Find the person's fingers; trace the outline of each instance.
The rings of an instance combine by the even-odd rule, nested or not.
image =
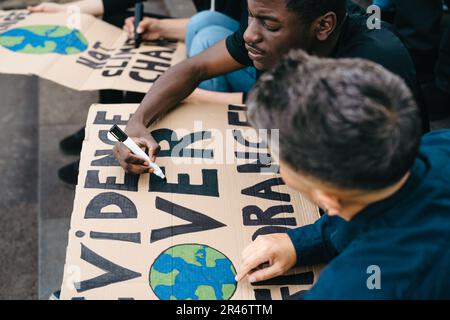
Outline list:
[[[148,162],[144,159],[140,158],[135,155],[122,144],[118,143],[113,147],[113,152],[120,165],[126,172],[136,174],[140,174],[149,173],[153,172],[153,169],[149,168]]]
[[[129,17],[125,20],[126,24],[130,24],[134,26],[134,16],[130,16],[132,17]]]
[[[137,29],[137,33],[141,34],[142,33],[146,30],[149,31],[151,31],[151,27],[152,27],[153,20],[149,18],[144,18],[139,24]]]
[[[160,39],[161,37],[160,33],[157,26],[158,25],[158,21],[157,19],[147,18],[147,19],[142,21],[138,28],[138,33],[142,33],[142,39],[145,41],[154,41]]]
[[[134,153],[128,153],[125,158],[125,162],[130,163],[128,164],[133,164],[140,165],[144,166],[148,168],[149,166],[148,161],[147,161],[144,159],[133,154]]]
[[[157,142],[153,140],[153,138],[149,139],[145,138],[140,138],[135,140],[141,148],[144,147],[148,149],[148,154],[152,162],[155,162],[157,155],[159,152],[161,148],[159,144],[157,144]]]
[[[126,172],[134,174],[144,174],[149,173],[149,168],[144,166],[132,164],[126,163],[124,168]]]
[[[129,38],[132,38],[134,35],[134,17],[130,17],[125,20],[124,30],[127,32]]]
[[[146,162],[142,159],[137,157],[130,152],[131,153],[126,153],[125,156],[121,157],[119,155],[119,162],[122,167],[126,172],[136,174],[141,174],[148,173],[150,168],[149,169],[148,165],[144,165]]]
[[[241,280],[254,269],[256,268],[265,262],[269,260],[266,255],[265,253],[256,252],[256,253],[249,257],[245,259],[238,273],[237,274],[235,279],[239,282]]]
[[[274,265],[264,268],[258,270],[250,273],[248,276],[249,280],[251,283],[263,281],[270,279],[271,279],[280,275],[284,272],[279,264],[274,264]]]
[[[142,148],[146,148],[148,147],[147,145],[147,141],[143,138],[139,138],[133,137],[132,139],[142,150]]]
[[[156,159],[159,152],[161,148],[160,145],[156,145],[155,147],[151,148],[149,148],[149,156],[152,162],[156,162]]]

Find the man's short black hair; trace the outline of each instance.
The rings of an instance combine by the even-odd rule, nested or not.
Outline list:
[[[417,107],[412,94],[403,80],[376,64],[362,59],[323,59],[311,57],[300,51],[291,51],[273,70],[263,75],[249,96],[248,103],[248,117],[251,124],[258,129],[280,129],[279,153],[281,160],[303,175],[312,177],[340,188],[364,190],[379,190],[390,186],[400,181],[411,168],[416,158],[421,136],[421,123]]]
[[[347,0],[285,0],[286,4],[286,8],[290,11],[296,12],[299,16],[303,24],[309,26],[319,17],[324,15],[329,12],[333,12],[336,14],[338,21],[338,25],[343,21],[345,16],[347,12]]]

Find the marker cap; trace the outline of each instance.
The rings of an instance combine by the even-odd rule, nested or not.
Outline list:
[[[128,139],[128,138],[127,134],[120,129],[117,125],[115,125],[110,129],[110,133],[119,141],[123,143],[124,142]]]

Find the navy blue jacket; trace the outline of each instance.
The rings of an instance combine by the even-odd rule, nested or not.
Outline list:
[[[359,213],[349,222],[325,215],[314,224],[288,231],[297,251],[298,265],[308,265],[320,263],[328,263],[314,286],[303,298],[308,299],[450,299],[450,130],[441,130],[423,136],[420,150],[408,180],[400,190],[388,198],[372,204]]]

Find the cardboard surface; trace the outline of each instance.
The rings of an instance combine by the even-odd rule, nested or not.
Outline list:
[[[49,14],[30,14],[25,11],[0,11],[0,72],[12,74],[30,74],[39,76],[76,90],[89,90],[112,89],[146,93],[159,76],[170,67],[185,59],[185,44],[165,41],[143,43],[137,50],[132,40],[128,40],[125,32],[94,17],[87,15],[80,15],[76,20],[73,15],[67,13]],[[80,29],[73,29],[73,25],[79,25]]]
[[[319,218],[318,209],[299,194],[287,188],[277,174],[278,168],[273,166],[272,173],[260,173],[257,166],[248,165],[256,162],[257,157],[268,153],[267,147],[254,135],[255,131],[246,126],[244,106],[183,104],[150,129],[162,148],[156,163],[166,172],[167,182],[153,175],[127,176],[112,156],[112,137],[106,133],[115,122],[123,127],[138,105],[92,105],[89,114],[72,217],[61,298],[66,299],[129,299],[287,299],[300,291],[308,289],[317,278],[319,268],[305,268],[293,270],[287,275],[267,283],[252,285],[246,280],[236,285],[233,279],[236,269],[240,267],[242,250],[259,234],[278,232],[312,223]],[[193,140],[185,139],[193,133]]]

